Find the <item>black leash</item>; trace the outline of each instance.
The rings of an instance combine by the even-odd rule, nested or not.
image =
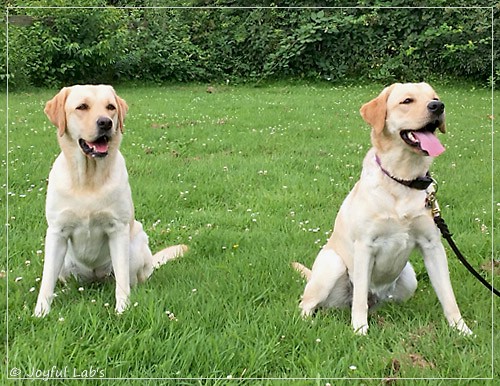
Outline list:
[[[500,291],[495,288],[480,274],[473,268],[459,250],[452,238],[452,235],[448,228],[448,227],[444,220],[440,215],[440,210],[438,205],[436,199],[435,195],[437,191],[437,184],[433,183],[436,188],[432,192],[428,193],[427,201],[427,205],[432,211],[434,217],[434,221],[440,231],[442,235],[446,240],[453,251],[462,264],[487,288],[496,295],[500,297]]]
[[[434,221],[440,230],[442,235],[446,240],[451,248],[454,252],[457,257],[462,263],[482,284],[496,295],[500,297],[500,291],[495,288],[474,269],[465,258],[461,253],[452,238],[452,235],[449,230],[447,225],[441,216],[434,217]]]

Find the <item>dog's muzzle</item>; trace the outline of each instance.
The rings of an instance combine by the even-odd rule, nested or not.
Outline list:
[[[404,142],[410,146],[420,151],[425,155],[434,157],[439,155],[446,150],[435,135],[436,130],[443,124],[443,120],[444,104],[439,101],[431,101],[427,107],[433,119],[423,127],[416,130],[404,130],[399,133]]]
[[[98,136],[95,140],[89,141],[80,138],[78,142],[81,148],[85,155],[92,157],[102,158],[108,156],[109,144],[111,138],[110,136],[113,125],[113,121],[107,117],[99,117],[96,123],[97,128],[98,132]]]
[[[81,138],[80,138],[78,142],[81,148],[85,155],[92,157],[102,158],[108,156],[109,142],[110,138],[106,135],[102,135],[93,141],[87,141]]]

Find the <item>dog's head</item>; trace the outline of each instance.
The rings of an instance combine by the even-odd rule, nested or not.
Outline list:
[[[435,135],[437,130],[445,133],[445,117],[444,106],[431,86],[426,83],[396,83],[384,89],[379,96],[362,106],[360,112],[363,118],[372,128],[372,141],[375,147],[382,149],[396,146],[426,156],[437,156],[443,152],[444,148]]]
[[[128,109],[126,102],[118,96],[112,87],[107,85],[77,85],[63,88],[54,98],[47,102],[44,111],[52,123],[57,127],[59,137],[67,137],[67,141],[76,143],[87,157],[102,158],[107,156],[111,146],[116,149],[119,145],[120,139],[123,128],[123,122]]]

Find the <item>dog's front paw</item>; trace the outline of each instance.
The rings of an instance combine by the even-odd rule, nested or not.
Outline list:
[[[367,316],[365,315],[353,315],[352,317],[351,324],[356,335],[366,335],[368,331],[368,323]]]
[[[44,298],[39,298],[36,305],[33,316],[41,318],[46,316],[50,311],[51,306],[50,305],[50,301]]]
[[[353,327],[355,334],[360,335],[362,336],[367,335],[368,329],[368,325],[363,325],[358,327],[354,326]]]
[[[128,298],[117,298],[116,301],[116,305],[115,310],[118,315],[122,314],[128,307],[129,306],[129,302]]]
[[[314,314],[315,308],[306,304],[302,301],[299,306],[299,307],[301,310],[301,317],[304,319],[306,319],[310,317]]]
[[[456,322],[451,324],[451,325],[454,329],[458,330],[461,335],[464,335],[469,336],[474,335],[472,331],[463,320],[464,319],[460,319]]]

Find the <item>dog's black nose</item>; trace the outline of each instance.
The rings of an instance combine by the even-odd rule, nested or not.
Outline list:
[[[107,131],[111,130],[112,126],[112,121],[110,118],[106,117],[99,117],[96,123],[97,124],[97,128],[102,131]]]
[[[444,111],[445,106],[443,105],[445,104],[440,101],[434,101],[436,100],[432,101],[427,105],[428,110],[432,113],[436,115],[441,115]]]

